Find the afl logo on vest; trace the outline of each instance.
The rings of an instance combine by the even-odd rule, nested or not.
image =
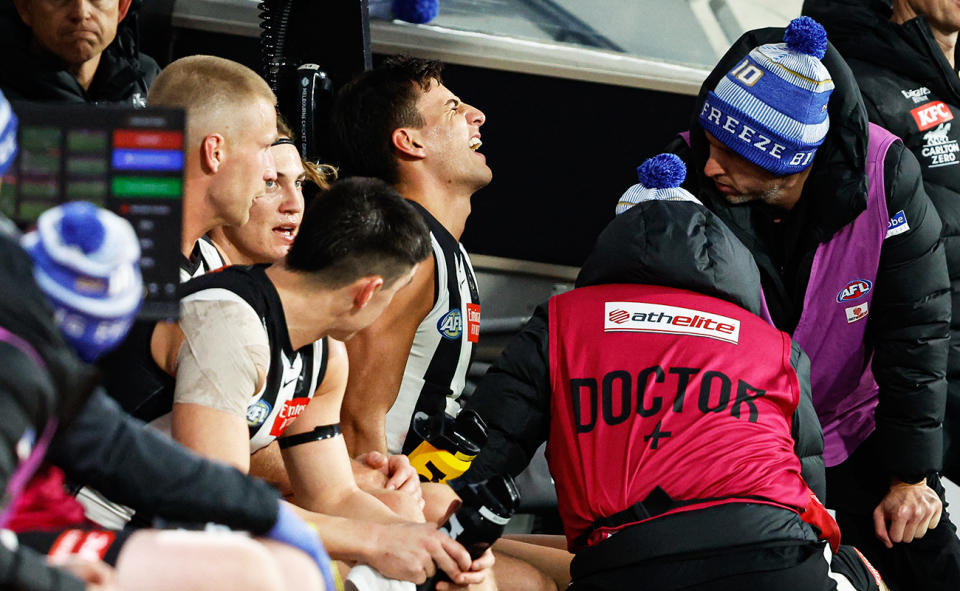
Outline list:
[[[462,332],[462,315],[460,309],[451,309],[437,321],[437,328],[439,332],[444,338],[452,340],[459,338]]]
[[[846,284],[840,291],[837,296],[837,302],[841,303],[859,299],[871,291],[872,287],[872,281],[861,279],[857,279]]]

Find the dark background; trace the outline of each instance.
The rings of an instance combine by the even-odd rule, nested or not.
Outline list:
[[[625,188],[637,182],[635,169],[644,159],[659,152],[675,133],[686,128],[694,101],[692,96],[484,68],[447,64],[444,73],[445,84],[462,99],[480,108],[486,115],[482,150],[495,176],[492,183],[473,197],[473,210],[462,239],[469,252],[548,263],[580,266],[599,232],[613,216],[615,204]],[[163,64],[182,56],[205,53],[233,59],[261,71],[258,39],[171,27],[162,16],[145,14],[141,31],[144,50]],[[339,42],[344,46],[357,46],[359,36],[354,34]],[[337,48],[337,39],[323,37],[323,46]],[[341,53],[319,47],[319,53]],[[350,57],[352,65],[360,58]]]

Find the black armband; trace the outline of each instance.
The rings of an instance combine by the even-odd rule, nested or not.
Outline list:
[[[335,424],[318,426],[311,431],[289,436],[282,436],[277,439],[280,449],[286,449],[293,446],[320,440],[336,437],[342,433],[341,428],[339,423]]]

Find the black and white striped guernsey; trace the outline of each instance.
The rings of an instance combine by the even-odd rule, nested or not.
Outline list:
[[[325,374],[328,355],[328,341],[324,338],[293,351],[280,298],[265,272],[267,265],[249,266],[232,266],[215,273],[207,274],[184,285],[182,289],[181,301],[232,301],[249,305],[260,319],[268,339],[270,351],[270,363],[263,386],[249,401],[247,413],[251,453],[266,446],[280,435],[306,407]]]
[[[191,279],[201,276],[210,271],[223,267],[226,263],[221,254],[212,241],[205,234],[196,242],[189,258],[185,257],[181,255],[179,281],[183,283]]]
[[[444,411],[455,416],[460,408],[458,401],[464,387],[468,368],[479,329],[480,304],[476,280],[469,256],[464,248],[433,216],[417,203],[410,202],[423,217],[429,228],[434,257],[434,305],[417,328],[396,401],[386,415],[385,427],[388,450],[392,453],[409,453],[419,442],[409,429],[414,414],[421,411],[431,415]],[[469,337],[472,328],[473,343]]]

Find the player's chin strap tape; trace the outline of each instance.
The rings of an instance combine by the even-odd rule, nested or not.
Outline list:
[[[339,423],[335,424],[318,426],[311,431],[295,435],[279,437],[277,440],[280,448],[285,449],[294,446],[311,442],[335,437],[341,435],[342,431]]]

